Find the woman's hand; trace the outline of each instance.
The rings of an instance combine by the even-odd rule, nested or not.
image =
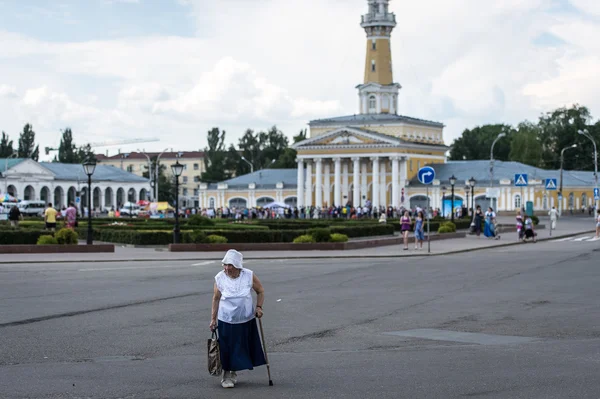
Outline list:
[[[256,309],[256,313],[255,313],[257,318],[262,318],[263,314],[263,312],[262,308],[258,307]]]
[[[210,324],[209,327],[211,331],[215,331],[217,327],[217,321],[213,319]]]

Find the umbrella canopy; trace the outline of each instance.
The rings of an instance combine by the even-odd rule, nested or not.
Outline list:
[[[150,203],[149,209],[152,211],[157,211],[174,210],[174,208],[169,205],[168,202],[157,202],[155,203]]]
[[[0,196],[0,201],[1,203],[6,202],[17,202],[17,199],[9,194],[6,193],[6,194]]]
[[[284,203],[277,202],[273,202],[264,206],[263,208],[269,209],[274,208],[290,208],[290,206]]]

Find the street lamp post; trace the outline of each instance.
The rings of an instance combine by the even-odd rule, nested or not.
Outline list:
[[[445,196],[447,188],[444,185],[442,188],[442,195],[443,193],[442,200],[442,215],[445,219]]]
[[[155,181],[154,189],[155,193],[155,202],[159,202],[159,178],[160,174],[159,173],[160,169],[159,167],[159,163],[161,156],[169,149],[167,148],[166,148],[159,154],[156,160],[155,169],[155,175],[154,173]]]
[[[174,243],[177,244],[180,242],[179,217],[179,178],[184,170],[184,165],[180,164],[178,160],[177,160],[176,164],[171,165],[172,172],[175,178],[175,189],[176,193],[175,204],[175,226],[173,232]]]
[[[595,192],[598,191],[598,156],[596,143],[594,139],[587,129],[582,130],[578,130],[578,133],[585,136],[586,137],[593,143],[594,149],[594,166],[595,170],[594,174],[595,180]],[[598,210],[599,201],[595,198],[595,203],[594,208],[596,216],[597,215],[599,211]]]
[[[472,176],[469,180],[469,185],[471,189],[471,207],[473,218],[475,213],[474,202],[474,189],[476,182],[476,181]]]
[[[246,163],[250,165],[251,169],[251,173],[253,173],[254,167],[252,163],[247,160],[243,155],[241,158],[241,159],[246,162]]]
[[[152,180],[153,182],[153,172],[152,168],[151,157],[146,153],[139,150],[137,151],[146,156],[148,163],[148,177],[151,187],[153,187]]]
[[[494,173],[494,163],[493,150],[495,145],[498,140],[506,136],[506,132],[505,134],[504,132],[499,134],[493,142],[491,147],[490,156],[490,189],[494,188],[493,187]],[[495,208],[494,199],[495,199],[495,195],[491,192],[490,191],[492,209],[493,209],[497,211]]]
[[[465,207],[464,207],[467,211],[467,219],[469,215],[469,202],[470,186],[468,185],[467,184],[464,188],[466,199]],[[463,217],[465,216],[464,214]]]
[[[449,180],[449,181],[451,185],[451,221],[454,222],[454,190],[457,178],[453,175],[452,175]]]
[[[129,212],[130,220],[132,217],[132,206],[133,208],[132,200],[134,200],[135,199],[133,195],[133,189],[130,189],[128,193],[129,201]]]
[[[562,206],[563,200],[562,202],[563,194],[563,176],[564,156],[564,152],[569,149],[578,147],[576,143],[570,146],[563,148],[561,152],[560,159],[560,176],[559,191],[558,195],[559,199],[559,215],[562,215]]]
[[[96,161],[93,159],[87,159],[83,164],[84,171],[88,177],[88,188],[87,193],[88,205],[88,217],[87,240],[87,245],[92,245],[93,243],[92,213],[91,211],[92,199],[91,182],[91,178],[94,173],[96,166]]]

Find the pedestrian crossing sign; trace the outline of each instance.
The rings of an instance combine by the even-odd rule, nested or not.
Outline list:
[[[557,179],[546,179],[546,183],[545,186],[546,190],[557,190]]]
[[[515,175],[514,184],[517,188],[518,187],[528,186],[528,175],[526,174],[517,174]]]

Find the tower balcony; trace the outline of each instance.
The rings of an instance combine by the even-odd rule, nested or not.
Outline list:
[[[361,16],[361,25],[364,29],[365,27],[380,26],[385,26],[396,27],[396,19],[395,14],[391,13],[374,13],[376,14],[369,13]]]

